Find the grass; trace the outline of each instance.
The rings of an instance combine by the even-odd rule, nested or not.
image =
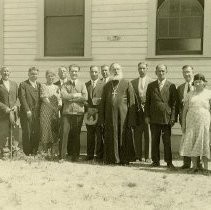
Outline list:
[[[17,159],[4,161],[0,160],[0,209],[30,210],[45,209],[78,209],[88,209],[92,210],[107,209],[155,209],[159,210],[166,209],[211,209],[211,178],[202,174],[190,174],[185,171],[171,171],[166,168],[163,161],[162,166],[158,168],[150,168],[147,164],[139,162],[134,163],[127,166],[111,166],[101,165],[91,162],[84,162],[74,163],[66,161],[61,163],[57,161],[47,161],[43,159],[28,157],[30,158],[23,157]],[[173,161],[177,167],[183,164],[181,160]]]

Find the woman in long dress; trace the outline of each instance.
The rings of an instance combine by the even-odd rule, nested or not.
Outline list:
[[[52,151],[53,147],[57,142],[58,144],[59,136],[59,109],[61,108],[62,104],[62,100],[61,100],[59,87],[53,84],[55,77],[56,76],[54,72],[50,70],[46,70],[46,83],[41,85],[41,98],[42,100],[40,117],[41,127],[41,147],[44,152],[44,153],[48,153],[50,151],[52,156]],[[60,148],[57,148],[57,152],[58,150]]]
[[[201,156],[199,157],[203,160],[204,168],[207,172],[208,168],[208,160],[210,157],[210,135],[209,131],[210,125],[210,109],[211,91],[206,88],[206,82],[204,75],[200,74],[195,74],[193,83],[195,90],[188,93],[186,98],[184,100],[184,105],[182,125],[182,129],[183,135],[180,150],[180,156],[186,156],[191,157],[192,162],[193,166],[193,172],[197,172],[197,157]]]

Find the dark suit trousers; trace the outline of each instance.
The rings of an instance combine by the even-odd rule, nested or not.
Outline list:
[[[80,137],[81,129],[83,121],[83,115],[63,115],[62,118],[62,135],[61,154],[61,158],[65,158],[67,153],[74,158],[78,158],[80,154]],[[67,152],[67,145],[69,145],[69,149]]]
[[[23,152],[27,155],[36,155],[38,150],[40,139],[40,119],[37,117],[33,115],[32,118],[32,120],[29,120],[25,117],[21,117],[20,119],[22,130],[22,140]]]
[[[149,140],[148,125],[143,121],[140,125],[135,128],[134,132],[135,148],[136,158],[141,159],[142,159],[142,145],[143,133],[144,135],[144,158],[147,159],[149,158]]]
[[[162,135],[162,138],[164,146],[164,158],[165,162],[170,163],[172,163],[172,159],[171,144],[171,126],[166,124],[151,124],[151,128],[152,142],[152,152],[151,157],[152,155],[152,161],[156,163],[159,163],[160,159],[160,152],[159,148],[160,144],[160,138]]]
[[[103,134],[102,128],[101,126],[93,125],[86,125],[87,129],[87,157],[91,159],[94,158],[94,154],[95,146],[96,144],[96,153],[97,159],[102,159],[103,157],[103,138],[102,134]]]

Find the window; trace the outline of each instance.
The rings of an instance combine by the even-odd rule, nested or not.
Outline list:
[[[39,40],[38,53],[38,59],[77,59],[90,59],[91,53],[91,1],[79,0],[41,0],[39,6],[38,10],[39,14],[38,36]]]
[[[191,54],[202,54],[203,50],[203,28],[204,8],[204,4],[203,0],[199,1],[200,0],[159,0],[157,7],[156,30],[156,55],[165,55],[184,54],[182,55]]]
[[[172,59],[177,58],[211,58],[211,25],[210,21],[211,17],[211,0],[150,0],[148,10],[148,38],[147,59],[159,59],[168,58]]]

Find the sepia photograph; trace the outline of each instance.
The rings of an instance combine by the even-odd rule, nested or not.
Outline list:
[[[211,163],[210,159],[211,147],[211,0],[0,0],[0,210],[137,210],[211,210]]]

